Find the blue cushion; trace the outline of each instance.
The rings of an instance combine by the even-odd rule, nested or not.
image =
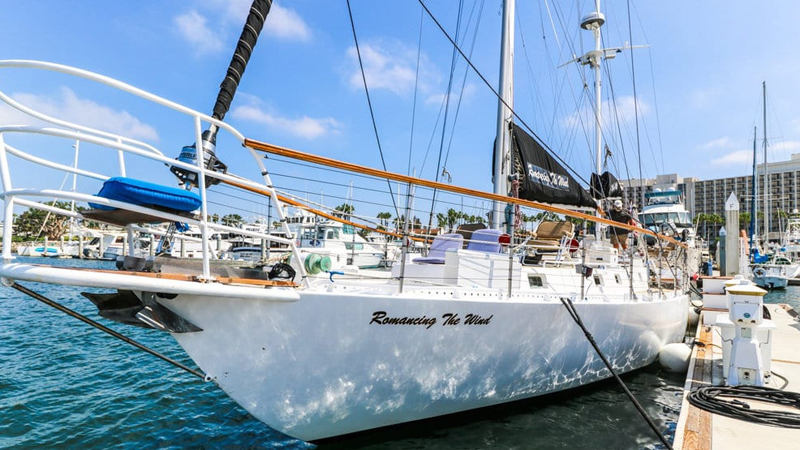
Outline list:
[[[123,177],[114,177],[106,180],[97,196],[141,206],[154,206],[182,212],[190,212],[199,209],[202,203],[199,195],[193,192],[182,189],[160,185],[139,180]],[[90,207],[103,210],[115,210],[116,208],[89,202]]]
[[[481,229],[473,232],[472,237],[467,248],[469,250],[491,253],[499,253],[501,250],[501,246],[499,243],[499,237],[504,233],[500,230],[490,229]]]
[[[445,264],[445,253],[451,249],[461,249],[464,237],[459,234],[445,234],[435,237],[427,257],[414,258],[413,263],[432,264]]]

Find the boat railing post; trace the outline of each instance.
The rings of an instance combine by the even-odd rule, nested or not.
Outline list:
[[[663,299],[663,292],[662,285],[661,281],[663,273],[663,262],[664,254],[662,240],[657,237],[659,245],[658,262],[657,285],[660,295]]]
[[[514,246],[513,246],[515,238],[512,233],[512,236],[508,248],[508,252],[509,256],[508,261],[508,297],[510,298],[512,295],[513,273],[513,264]]]
[[[205,159],[203,156],[203,145],[201,124],[201,120],[199,116],[195,116],[195,138],[197,153],[196,161],[198,168],[198,186],[201,198],[201,215],[200,219],[202,244],[202,275],[203,279],[208,280],[211,278],[210,269],[210,260],[208,226],[208,219],[207,198],[205,174]],[[181,239],[181,257],[185,257],[185,250],[186,242]],[[192,186],[189,183],[188,187]]]
[[[123,237],[122,254],[122,256],[126,256],[130,254],[128,246],[132,241],[131,237],[130,237],[132,232],[131,231],[130,225],[129,225],[127,226],[126,227],[126,233]]]
[[[124,159],[124,154],[123,150],[119,149],[117,150],[118,156],[118,160],[120,175],[122,177],[126,177],[126,171]],[[122,145],[123,143],[122,139],[118,136],[116,140],[118,144]]]
[[[136,256],[135,247],[136,249],[136,242],[135,233],[133,229],[132,225],[127,225],[127,233],[128,255],[131,256]]]
[[[81,233],[78,238],[79,239],[78,244],[78,258],[80,259],[84,259],[84,243],[83,234]]]
[[[258,155],[253,148],[246,147],[256,161],[258,165],[265,183],[266,189],[269,195],[275,202],[275,208],[278,215],[282,230],[291,241],[290,248],[292,255],[297,260],[297,267],[303,283],[306,287],[310,287],[310,282],[302,260],[295,236],[289,228],[287,221],[287,215],[284,203],[278,197],[262,159]]]
[[[413,195],[413,185],[409,182],[407,186],[407,191],[405,213],[405,222],[400,224],[403,228],[402,236],[403,242],[401,253],[401,264],[399,276],[399,293],[403,293],[405,268],[408,251],[408,245],[410,240],[409,233],[409,223],[411,220],[411,199]],[[426,234],[426,235],[430,233],[430,225]],[[414,172],[414,176],[416,176],[416,169]]]
[[[4,224],[2,236],[3,242],[2,252],[3,254],[3,260],[7,261],[13,259],[12,252],[13,217],[14,201],[13,196],[4,196],[5,207],[4,212]],[[2,181],[3,194],[12,189],[10,174],[8,167],[7,155],[5,146],[3,133],[0,133],[0,178]]]

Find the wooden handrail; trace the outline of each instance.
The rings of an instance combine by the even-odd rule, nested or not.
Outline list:
[[[333,168],[420,186],[501,202],[515,204],[608,225],[653,236],[687,249],[686,244],[648,229],[634,226],[564,208],[538,202],[491,193],[487,192],[423,179],[381,170],[311,154],[246,138],[243,145],[252,149]]]

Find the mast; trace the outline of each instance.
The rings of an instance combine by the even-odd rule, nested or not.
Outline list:
[[[505,196],[509,193],[507,177],[510,173],[511,145],[511,124],[513,119],[510,107],[513,107],[513,68],[515,0],[504,0],[503,5],[503,24],[501,41],[500,90],[501,99],[498,103],[497,128],[494,156],[494,168],[493,175],[494,193]],[[504,216],[503,203],[494,200],[492,208],[491,221],[491,228],[499,229]]]
[[[604,16],[600,11],[600,0],[596,0],[595,4],[596,8],[595,12],[588,15],[582,20],[581,29],[592,31],[595,42],[595,50],[589,54],[589,64],[594,69],[595,87],[595,100],[594,104],[595,126],[596,162],[596,172],[598,175],[602,173],[602,145],[601,122],[601,78],[600,61],[603,51],[601,44],[601,33],[600,29],[604,22]]]
[[[757,176],[757,166],[756,162],[757,152],[757,128],[754,126],[753,155],[753,166],[752,171],[753,175],[752,188],[751,213],[750,224],[750,237],[749,235],[750,255],[751,261],[754,254],[754,237],[757,232],[756,208],[757,204],[757,185],[758,181]]]
[[[770,184],[768,167],[767,150],[768,147],[767,142],[766,115],[766,84],[764,80],[762,83],[763,109],[763,140],[764,162],[764,225],[764,250],[765,252],[768,241],[768,234],[770,230],[769,226],[770,216],[770,209],[769,200],[771,196],[770,189]]]
[[[600,0],[595,0],[595,11],[589,14],[582,19],[580,26],[582,29],[593,32],[595,44],[595,49],[588,52],[577,60],[582,64],[588,64],[594,71],[595,87],[595,100],[594,105],[595,127],[596,163],[595,172],[600,176],[602,169],[602,158],[601,101],[601,75],[600,64],[604,51],[601,45],[601,33],[600,29],[605,21],[604,15],[600,11]],[[595,229],[598,239],[602,231],[600,225]]]

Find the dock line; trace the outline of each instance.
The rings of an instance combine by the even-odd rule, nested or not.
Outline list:
[[[655,424],[635,397],[630,391],[612,367],[610,363],[602,352],[591,334],[586,328],[575,309],[571,300],[566,297],[561,297],[560,300],[576,323],[583,331],[587,339],[625,393],[650,427],[658,436],[663,445],[669,450],[673,450],[672,446],[663,434],[657,428]]]

